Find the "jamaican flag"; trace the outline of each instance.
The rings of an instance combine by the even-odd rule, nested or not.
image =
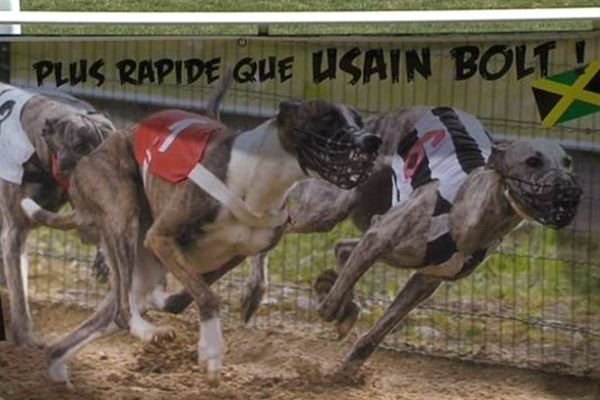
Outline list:
[[[531,84],[542,122],[542,126],[546,128],[600,111],[600,60],[584,66],[552,76],[536,80]]]

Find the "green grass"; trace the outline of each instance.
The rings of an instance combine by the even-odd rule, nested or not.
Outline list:
[[[235,0],[211,0],[205,1],[185,0],[165,2],[156,0],[109,1],[51,0],[25,0],[20,3],[23,11],[152,11],[161,12],[184,11],[358,11],[412,10],[528,8],[553,7],[592,7],[600,5],[598,0],[560,0],[540,1],[508,0],[501,2],[486,0],[474,0],[466,4],[462,1],[454,0],[445,1],[423,0],[386,1],[382,0],[362,1],[357,0],[307,1],[284,0],[243,2]],[[294,26],[286,25],[272,25],[268,33],[275,35],[307,34],[312,35],[369,34],[412,34],[463,32],[487,32],[581,30],[591,29],[591,24],[587,23],[511,23],[413,24],[393,24],[309,25]],[[59,26],[31,25],[23,27],[23,34],[39,35],[44,34],[77,35],[87,34],[92,35],[102,34],[119,35],[130,34],[147,35],[256,35],[257,26],[137,26]]]

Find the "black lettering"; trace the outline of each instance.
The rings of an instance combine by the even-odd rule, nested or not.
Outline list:
[[[327,79],[336,79],[336,70],[337,48],[328,48],[327,51],[327,67],[324,71],[322,68],[323,50],[313,54],[313,79],[314,83],[318,84]]]
[[[240,60],[235,66],[233,72],[233,76],[235,81],[239,83],[253,82],[256,80],[254,76],[255,76],[257,67],[256,62],[254,62],[252,58],[247,57]]]
[[[119,76],[121,85],[127,83],[135,85],[139,85],[139,82],[133,77],[132,77],[136,69],[136,62],[131,59],[125,59],[120,61],[116,64],[118,71]]]
[[[520,45],[515,48],[516,68],[517,80],[519,80],[526,76],[530,75],[530,74],[534,73],[534,67],[530,67],[526,68],[526,55],[527,49],[525,45]]]
[[[55,63],[54,70],[55,68],[55,83],[56,87],[59,87],[69,82],[69,80],[62,75],[62,67],[63,67],[62,63],[58,62],[59,63]]]
[[[73,62],[69,64],[69,75],[70,85],[73,86],[82,83],[86,82],[87,78],[87,60],[80,60],[79,63]]]
[[[162,58],[153,63],[156,70],[157,80],[158,84],[162,84],[164,82],[164,78],[170,74],[173,70],[175,66],[172,60],[166,58]]]
[[[102,71],[101,71],[104,65],[104,60],[100,59],[94,62],[91,67],[89,73],[91,78],[95,79],[97,82],[96,81],[96,86],[100,86],[104,83],[105,79],[105,77]]]
[[[370,49],[365,54],[364,68],[363,75],[363,83],[368,83],[370,80],[372,75],[378,74],[380,80],[385,80],[387,77],[387,66],[384,59],[383,50],[381,49]]]
[[[483,79],[488,80],[496,80],[500,78],[509,70],[512,65],[513,57],[513,52],[504,45],[494,45],[489,48],[483,55],[480,60],[479,69],[481,75]],[[491,72],[488,66],[489,61],[496,55],[502,56],[502,65],[499,70],[495,72]]]
[[[422,48],[421,51],[421,58],[419,58],[416,50],[410,50],[406,52],[407,78],[408,83],[414,81],[415,71],[419,73],[422,77],[426,79],[431,76],[431,65],[430,48]]]
[[[548,72],[549,54],[551,50],[556,48],[556,41],[551,41],[542,44],[534,48],[533,52],[535,56],[539,58],[540,76],[545,77],[547,76]]]
[[[276,75],[276,57],[269,57],[267,59],[263,59],[259,60],[259,65],[258,69],[259,73],[259,82],[265,81],[269,79],[274,79]],[[267,61],[268,60],[268,68],[267,65]]]
[[[203,72],[204,67],[204,63],[199,59],[195,58],[192,58],[185,60],[184,65],[186,69],[187,73],[187,84],[191,84],[200,78]]]
[[[292,69],[294,60],[294,56],[290,56],[279,61],[278,64],[278,71],[280,82],[284,82],[292,78]]]
[[[391,60],[390,65],[391,63],[391,69],[392,83],[396,83],[399,82],[400,76],[400,59],[401,51],[398,49],[392,49],[390,53]]]
[[[475,46],[460,46],[451,50],[451,54],[455,61],[455,80],[464,80],[473,76],[477,71],[477,63],[476,61],[479,56],[479,48]]]
[[[362,73],[360,68],[353,64],[353,62],[356,58],[360,56],[361,52],[358,47],[355,47],[346,52],[342,57],[340,61],[340,69],[352,75],[352,79],[348,82],[353,85],[360,81],[361,75]]]
[[[221,58],[214,58],[204,64],[204,69],[207,79],[207,83],[209,84],[218,79],[219,79],[220,76],[216,74],[220,66]]]
[[[144,60],[139,63],[138,68],[138,79],[140,83],[144,83],[145,80],[149,83],[155,83],[155,74],[153,66],[151,60]]]
[[[33,64],[32,67],[35,69],[37,85],[39,86],[43,85],[44,80],[52,74],[54,70],[54,62],[47,60],[43,60]]]

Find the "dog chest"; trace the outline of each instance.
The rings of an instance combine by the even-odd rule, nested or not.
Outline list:
[[[234,256],[251,256],[257,254],[270,247],[275,239],[275,230],[271,228],[253,228],[246,225],[229,216],[219,218],[218,222],[202,227],[204,233],[191,243],[185,247],[185,252],[187,257],[197,268],[203,272],[208,272],[219,267]]]

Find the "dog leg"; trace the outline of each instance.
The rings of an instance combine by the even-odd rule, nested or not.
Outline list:
[[[361,336],[345,359],[342,366],[341,372],[348,374],[353,374],[361,367],[366,360],[375,350],[389,332],[400,323],[405,316],[418,305],[431,296],[440,285],[442,281],[441,279],[424,275],[419,273],[415,273],[410,278],[380,319],[377,322],[374,327],[365,334]]]
[[[28,303],[27,292],[27,270],[26,272],[27,263],[21,261],[26,261],[25,248],[25,243],[28,232],[27,228],[18,227],[5,220],[2,227],[2,245],[3,261],[9,296],[11,320],[11,328],[10,332],[15,345],[20,346],[37,346],[38,344],[33,336],[32,327],[32,320]]]
[[[371,228],[359,239],[350,255],[339,276],[336,280],[332,288],[324,299],[319,307],[319,312],[323,319],[327,321],[332,321],[344,313],[344,305],[348,303],[348,296],[350,296],[355,284],[377,259],[393,246],[392,239],[385,230],[376,226]]]
[[[117,229],[104,228],[103,241],[110,263],[113,268],[113,273],[114,277],[111,281],[115,290],[117,290],[117,300],[119,307],[116,320],[118,325],[123,328],[127,328],[128,324],[132,317],[131,315],[129,295],[132,285],[132,281],[133,269],[136,261],[137,229],[135,222],[130,223]]]
[[[148,232],[144,244],[150,250],[154,253],[163,264],[181,283],[197,304],[200,318],[200,339],[198,343],[198,362],[207,366],[208,381],[212,384],[218,384],[222,366],[223,349],[219,315],[219,304],[217,296],[211,291],[209,286],[202,278],[193,273],[192,269],[187,263],[184,256],[179,247],[174,237],[158,234],[159,226],[155,224]]]
[[[91,268],[93,272],[95,277],[99,281],[97,282],[105,283],[108,281],[108,277],[110,272],[110,268],[106,262],[106,258],[104,254],[100,248],[98,248],[93,261]]]
[[[250,276],[245,283],[242,294],[241,301],[241,311],[243,323],[248,323],[250,319],[254,314],[260,305],[268,285],[268,280],[267,273],[268,263],[267,252],[264,252],[251,258],[251,263],[252,267]]]
[[[187,308],[187,307],[193,300],[192,296],[184,289],[174,294],[168,294],[161,303],[155,306],[160,310],[176,314],[180,313]],[[245,260],[245,257],[241,256],[234,257],[217,270],[201,275],[204,280],[208,285],[212,285],[216,281],[228,272]]]
[[[436,185],[431,185],[422,190],[419,194],[390,209],[384,214],[372,218],[370,226],[363,236],[355,243],[351,242],[342,243],[336,247],[336,254],[341,262],[346,256],[347,252],[352,249],[343,267],[339,271],[339,275],[330,291],[319,306],[319,312],[325,321],[331,321],[337,318],[343,321],[347,320],[343,315],[346,310],[343,306],[351,299],[351,292],[356,282],[371,266],[375,261],[393,250],[398,251],[399,244],[406,243],[412,235],[420,239],[424,232],[428,232],[429,222],[426,216],[430,215],[436,199]],[[344,328],[339,332],[344,334]]]
[[[113,288],[95,313],[64,338],[50,347],[48,353],[48,368],[49,377],[52,381],[64,383],[68,386],[71,386],[67,364],[68,360],[72,357],[86,344],[101,337],[117,331],[119,328],[116,322],[118,308],[116,292],[117,288]]]
[[[360,306],[354,300],[354,292],[351,288],[347,293],[337,314],[336,321],[336,327],[338,334],[338,338],[344,338],[351,330],[360,315]],[[331,290],[338,276],[338,272],[329,269],[322,272],[317,278],[314,286],[318,301],[322,302]],[[340,271],[344,266],[353,250],[359,242],[359,239],[345,239],[337,242],[334,250],[337,266],[337,271]]]

